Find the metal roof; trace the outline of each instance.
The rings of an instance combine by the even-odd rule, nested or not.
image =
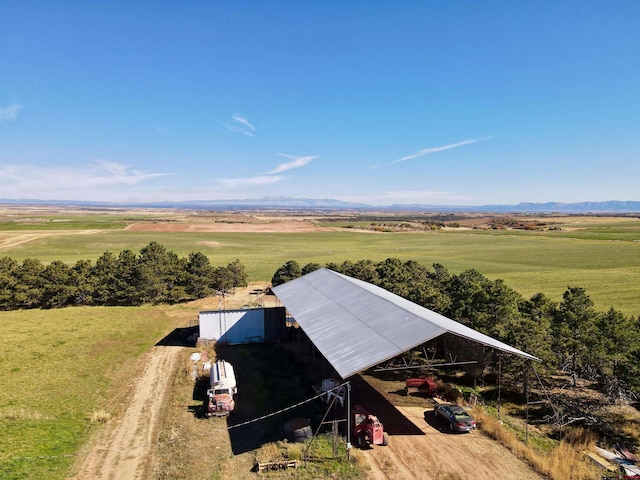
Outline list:
[[[537,357],[528,354],[374,285],[324,268],[272,288],[274,292],[293,316],[309,338],[343,379],[392,358],[445,333],[451,333],[502,351],[539,361]]]

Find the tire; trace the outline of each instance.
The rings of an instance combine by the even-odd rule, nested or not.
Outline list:
[[[389,442],[388,432],[383,432],[383,440],[382,444],[383,446],[387,446]]]

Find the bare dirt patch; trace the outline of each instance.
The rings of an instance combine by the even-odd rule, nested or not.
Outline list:
[[[450,433],[446,425],[434,417],[432,407],[396,407],[401,414],[420,430],[421,434],[391,435],[388,447],[376,447],[358,452],[364,457],[371,468],[371,478],[376,479],[502,479],[506,480],[519,479],[543,479],[531,467],[514,456],[508,449],[477,431],[466,434]]]
[[[434,400],[418,396],[405,396],[402,383],[370,375],[361,375],[352,382],[354,394],[366,400],[365,407],[381,419],[390,438],[388,447],[376,446],[370,449],[358,451],[371,468],[370,479],[468,479],[543,479],[528,464],[518,458],[505,447],[479,431],[464,434],[452,433],[446,424],[433,415]]]

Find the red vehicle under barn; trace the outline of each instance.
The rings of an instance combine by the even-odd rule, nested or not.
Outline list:
[[[388,446],[388,433],[384,431],[383,424],[379,421],[377,417],[371,414],[360,405],[356,405],[352,412],[353,435],[355,439],[356,446],[360,448],[364,448],[370,445],[379,445]]]
[[[428,396],[435,396],[437,387],[435,380],[429,377],[418,377],[416,378],[410,378],[406,379],[405,391],[407,395],[411,395],[413,393],[419,393],[424,394]]]

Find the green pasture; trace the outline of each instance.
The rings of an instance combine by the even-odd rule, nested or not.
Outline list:
[[[310,262],[322,264],[367,259],[378,261],[394,256],[402,260],[413,260],[426,265],[441,263],[454,274],[473,267],[491,279],[499,278],[527,297],[539,291],[558,301],[568,286],[584,287],[600,311],[613,306],[628,314],[640,315],[640,219],[604,220],[600,222],[557,224],[558,230],[548,231],[495,230],[458,230],[415,232],[365,232],[348,229],[308,233],[247,233],[137,232],[121,229],[100,228],[89,222],[85,234],[58,232],[54,235],[44,235],[21,244],[0,249],[0,256],[9,256],[19,261],[29,258],[38,258],[45,263],[55,260],[61,260],[72,264],[81,259],[95,260],[106,251],[117,253],[126,248],[136,252],[152,241],[156,241],[183,257],[196,250],[205,253],[215,265],[224,265],[237,258],[244,264],[251,281],[269,281],[277,268],[289,260],[296,260],[301,266]],[[117,217],[114,224],[123,220]],[[0,226],[0,238],[4,236]]]
[[[66,478],[69,467],[77,460],[74,456],[94,427],[89,420],[94,410],[114,414],[123,406],[113,403],[114,390],[123,391],[129,373],[137,357],[173,329],[176,321],[161,309],[148,307],[83,308],[52,310],[35,310],[0,312],[0,440],[0,479],[57,479]]]
[[[88,213],[73,213],[65,214],[52,212],[48,213],[21,213],[0,215],[0,232],[17,232],[21,231],[32,232],[36,231],[47,232],[61,230],[112,229],[121,229],[132,223],[143,222],[176,222],[180,217],[175,212],[158,210],[151,213],[146,213],[119,211],[108,213],[100,212]]]
[[[39,232],[48,233],[60,230],[64,231],[75,230],[102,229],[107,229],[112,230],[124,228],[128,224],[124,221],[115,222],[112,220],[106,220],[102,222],[98,221],[85,221],[76,219],[65,221],[54,221],[32,222],[25,223],[21,222],[0,223],[0,232],[30,232],[28,233]]]

